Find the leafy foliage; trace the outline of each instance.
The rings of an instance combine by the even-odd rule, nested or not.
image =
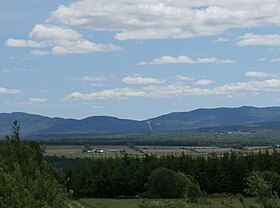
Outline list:
[[[270,175],[276,175],[272,177],[277,178],[277,174],[280,174],[280,153],[274,152],[272,154],[266,153],[261,153],[252,155],[230,154],[226,154],[221,157],[213,155],[206,157],[194,157],[185,155],[177,156],[165,156],[159,157],[147,155],[143,158],[123,156],[119,156],[112,158],[99,158],[83,161],[77,159],[78,165],[66,169],[65,173],[69,179],[68,188],[75,190],[76,195],[80,197],[105,197],[116,197],[121,195],[130,196],[141,195],[149,190],[149,178],[156,169],[161,168],[172,170],[177,174],[179,172],[188,177],[193,176],[193,181],[197,181],[197,187],[194,182],[192,186],[188,186],[187,190],[188,194],[186,196],[190,202],[193,195],[199,194],[199,189],[207,194],[220,193],[243,194],[246,187],[247,187],[245,179],[249,177],[250,173],[254,170],[262,172],[266,171],[270,171]],[[278,181],[273,179],[274,185],[272,183],[272,190],[276,192]],[[56,158],[55,164],[60,164],[58,156]],[[75,164],[75,159],[71,159],[71,164]],[[67,158],[61,158],[65,162]],[[161,182],[165,180],[158,180]],[[190,177],[188,180],[192,180]]]
[[[27,144],[21,144],[19,137],[19,131],[20,127],[17,122],[14,122],[12,129],[12,136],[6,136],[6,138],[0,145],[0,208],[35,208],[39,207],[46,208],[64,208],[64,198],[63,189],[59,182],[59,173],[57,172],[43,161],[43,155],[40,147],[35,142],[30,142]]]
[[[188,190],[188,194],[191,193],[191,187],[193,183],[190,180],[190,179],[183,174],[182,173],[178,173],[172,170],[164,168],[159,168],[155,170],[151,173],[151,174],[148,181],[148,190],[151,195],[156,197],[163,198],[181,198],[185,195],[185,190]]]

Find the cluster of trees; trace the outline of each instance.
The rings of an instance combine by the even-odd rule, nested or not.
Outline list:
[[[131,157],[125,156],[114,158],[102,158],[85,161],[85,162],[66,170],[65,173],[69,179],[68,188],[73,189],[78,197],[103,197],[107,198],[114,197],[121,195],[132,196],[141,194],[145,196],[149,193],[149,178],[151,178],[154,171],[159,168],[164,168],[190,176],[198,183],[201,190],[208,194],[221,193],[244,194],[245,187],[248,187],[246,180],[253,171],[257,171],[264,172],[265,179],[273,178],[273,183],[277,184],[272,187],[274,192],[280,193],[280,176],[280,153],[274,152],[273,154],[265,153],[244,156],[239,154],[226,154],[222,157],[215,156],[203,157],[194,157],[183,155],[179,157],[171,156],[156,157],[147,155],[143,158]]]
[[[42,151],[39,145],[34,142],[30,142],[22,144],[19,138],[19,126],[17,122],[14,122],[12,129],[13,133],[12,136],[7,136],[0,144],[0,208],[36,208],[40,207],[45,208],[64,208],[65,206],[64,202],[65,196],[63,187],[60,184],[61,180],[60,173],[47,164],[43,159]]]

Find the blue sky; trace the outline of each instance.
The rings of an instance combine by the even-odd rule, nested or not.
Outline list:
[[[53,117],[80,118],[96,115],[109,115],[123,118],[144,119],[171,112],[186,111],[198,108],[227,107],[236,107],[245,105],[262,106],[278,106],[280,102],[280,73],[279,69],[280,59],[280,2],[276,0],[261,1],[257,0],[222,0],[218,1],[208,0],[145,0],[141,1],[131,0],[72,0],[58,1],[28,0],[24,1],[2,0],[0,4],[0,112],[13,112],[17,111],[40,114]]]

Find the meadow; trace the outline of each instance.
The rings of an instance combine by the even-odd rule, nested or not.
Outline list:
[[[85,147],[84,145],[49,145],[45,147],[45,156],[63,156],[67,158],[89,158],[112,157],[119,156],[125,153],[131,156],[136,156],[140,157],[145,155],[145,154],[158,156],[165,155],[177,155],[179,156],[183,154],[187,155],[198,156],[203,156],[216,155],[221,156],[227,153],[250,154],[261,152],[271,152],[275,151],[280,152],[280,149],[269,146],[260,146],[246,147],[242,149],[221,147],[201,146],[146,146],[137,146],[113,145],[98,145],[90,146],[90,149],[101,149],[105,152],[101,153],[88,153],[84,151]]]
[[[226,196],[222,197],[213,197],[202,198],[199,204],[195,205],[195,204],[188,203],[182,199],[158,199],[160,200],[154,199],[106,199],[88,198],[70,201],[69,200],[69,204],[74,208],[138,208],[146,202],[153,202],[171,204],[173,205],[172,208],[244,208],[244,205],[240,201],[238,196]],[[250,204],[256,208],[261,208],[261,206],[257,204],[255,198],[243,198],[246,203]],[[280,200],[278,203],[280,207]]]

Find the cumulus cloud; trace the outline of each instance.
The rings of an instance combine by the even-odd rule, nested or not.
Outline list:
[[[273,58],[269,61],[272,62],[280,62],[280,58]]]
[[[249,77],[262,78],[276,77],[276,76],[275,74],[265,73],[267,72],[253,71],[249,71],[251,72],[246,72],[245,75],[245,77]]]
[[[161,84],[165,82],[166,81],[155,78],[149,77],[144,77],[140,75],[137,75],[133,76],[128,76],[123,78],[122,81],[123,83],[130,84]]]
[[[70,80],[82,81],[95,82],[101,82],[106,81],[106,78],[104,77],[98,76],[94,77],[90,76],[83,76],[85,77],[71,78]]]
[[[267,79],[267,80],[244,82],[229,83],[218,87],[210,88],[206,88],[194,87],[189,85],[185,85],[181,83],[170,84],[166,85],[153,85],[145,86],[139,89],[133,88],[123,88],[109,89],[97,92],[87,93],[77,92],[73,92],[64,99],[77,100],[85,100],[108,99],[122,99],[134,97],[159,98],[167,98],[181,96],[202,96],[221,95],[231,97],[236,94],[245,93],[276,92],[280,92],[280,79]]]
[[[229,41],[229,40],[225,38],[220,37],[216,40],[214,41],[217,42],[225,42]]]
[[[18,105],[29,105],[41,103],[47,102],[49,100],[46,98],[42,98],[32,97],[34,98],[29,98],[28,101],[24,102],[18,103]]]
[[[82,26],[97,31],[112,31],[116,33],[115,38],[119,40],[142,39],[190,38],[188,37],[201,36],[221,34],[230,29],[237,28],[250,28],[266,26],[280,26],[280,5],[278,0],[270,0],[266,1],[256,0],[222,0],[218,1],[210,0],[200,0],[196,1],[188,0],[176,0],[172,1],[168,0],[144,0],[140,1],[130,0],[109,0],[105,1],[101,0],[82,0],[66,5],[62,5],[52,13],[50,21],[56,22],[70,26]]]
[[[13,89],[3,88],[5,87],[0,87],[0,94],[17,94],[21,91],[19,90]]]
[[[107,79],[107,78],[100,76],[92,77],[94,76],[83,76],[85,77],[80,77],[68,79],[71,81],[79,81],[90,82],[90,85],[96,87],[101,87],[105,85],[101,82],[105,82]]]
[[[96,52],[117,51],[121,49],[120,47],[115,45],[109,44],[105,44],[95,43],[88,40],[84,39],[80,33],[72,29],[60,27],[55,25],[43,24],[35,25],[32,31],[29,35],[30,40],[9,39],[5,42],[5,46],[10,47],[21,47],[44,48],[48,48],[45,50],[32,50],[30,54],[40,56],[50,54],[54,55],[75,54],[84,54]]]
[[[31,69],[27,69],[21,68],[23,69],[4,69],[0,70],[0,73],[5,74],[12,74],[18,72],[32,72],[35,70]]]
[[[65,99],[78,100],[89,100],[108,99],[124,99],[130,97],[141,97],[145,96],[145,92],[141,90],[126,88],[117,88],[115,89],[109,89],[98,92],[86,93],[74,92],[67,96]]]
[[[156,65],[175,64],[207,64],[211,63],[222,64],[234,63],[234,61],[233,60],[225,59],[219,59],[214,57],[198,58],[197,60],[193,60],[193,59],[187,56],[180,56],[176,57],[170,56],[161,56],[163,57],[156,58],[151,61],[144,61],[137,64],[140,65]]]
[[[37,26],[36,24],[32,31],[29,35],[32,39],[40,41],[44,40],[55,41],[60,41],[58,40],[64,41],[66,40],[71,41],[80,40],[82,37],[82,35],[76,31],[71,29],[59,27],[54,25],[52,25],[38,24]]]
[[[193,83],[193,85],[209,85],[215,82],[213,80],[205,79],[201,79],[203,80],[199,80]]]
[[[270,63],[276,62],[280,62],[280,58],[278,56],[277,58],[275,57],[273,58],[260,58],[259,61],[264,62],[272,62]]]
[[[38,103],[47,102],[48,99],[46,98],[31,98],[30,97],[29,102],[33,104],[34,103]]]
[[[187,76],[177,75],[176,78],[177,81],[190,81],[194,79],[194,78]]]
[[[280,35],[278,34],[260,34],[248,33],[244,35],[239,37],[238,39],[239,39],[236,43],[236,45],[241,47],[246,46],[280,46]]]
[[[159,30],[153,29],[144,29],[142,30],[130,31],[118,33],[113,37],[118,40],[137,40],[142,39],[140,40],[151,39],[179,39],[190,38],[194,36],[193,34],[187,31],[183,31],[180,29],[162,30],[164,29]]]
[[[32,50],[31,53],[31,55],[38,56],[42,56],[47,55],[50,53],[48,51],[38,50]]]
[[[5,46],[10,47],[24,47],[37,48],[41,48],[46,46],[47,45],[43,42],[37,42],[32,40],[28,40],[14,39],[9,39],[5,42]]]

